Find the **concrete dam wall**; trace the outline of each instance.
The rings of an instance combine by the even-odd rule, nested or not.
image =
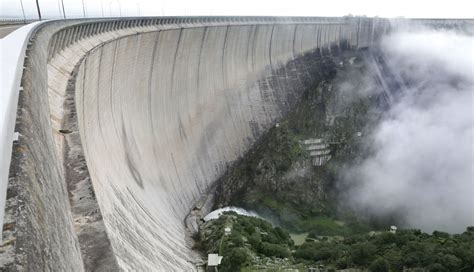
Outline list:
[[[389,23],[382,19],[354,18],[320,18],[217,17],[213,18],[156,18],[109,20],[74,20],[49,22],[36,29],[28,47],[17,115],[16,131],[20,133],[19,140],[14,144],[5,212],[4,241],[11,241],[3,249],[4,267],[13,270],[77,271],[92,270],[183,271],[196,270],[196,258],[191,249],[192,244],[186,233],[186,216],[194,209],[204,209],[201,198],[213,189],[214,183],[230,164],[244,154],[260,136],[288,112],[306,89],[315,84],[319,64],[325,55],[343,56],[343,52],[370,47],[387,28]]]
[[[107,230],[120,266],[124,268],[150,268],[159,266],[164,269],[191,268],[188,258],[189,245],[183,241],[184,226],[183,220],[198,199],[226,169],[227,165],[242,155],[260,135],[289,109],[303,91],[312,84],[311,66],[317,64],[299,56],[314,49],[316,26],[302,26],[296,31],[297,25],[226,26],[169,30],[125,37],[100,46],[92,51],[81,64],[77,76],[76,88],[79,129],[91,177]],[[333,37],[337,26],[323,28]],[[167,250],[150,254],[156,247]],[[127,238],[124,243],[114,242],[123,240],[125,234]],[[327,45],[338,40],[324,41]],[[146,257],[141,260],[135,255]],[[285,66],[292,59],[293,64]]]

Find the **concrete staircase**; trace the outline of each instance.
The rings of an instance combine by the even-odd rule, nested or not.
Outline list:
[[[321,166],[327,163],[331,158],[330,149],[329,150],[329,145],[324,142],[323,139],[319,138],[310,138],[301,142],[302,145],[305,150],[309,151],[311,159],[312,159],[312,164],[315,166]]]

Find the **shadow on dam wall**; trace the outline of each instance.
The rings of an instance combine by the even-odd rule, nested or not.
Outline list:
[[[251,145],[298,101],[303,91],[320,79],[316,75],[323,57],[368,47],[389,27],[384,19],[352,18],[311,18],[219,17],[214,18],[155,18],[112,20],[75,20],[49,22],[37,29],[28,48],[22,82],[16,128],[21,136],[14,146],[8,190],[4,236],[13,241],[2,254],[8,259],[5,266],[9,269],[71,271],[119,269],[145,271],[187,271],[197,269],[184,223],[186,216],[202,196],[210,191],[214,183],[232,162],[244,155]]]

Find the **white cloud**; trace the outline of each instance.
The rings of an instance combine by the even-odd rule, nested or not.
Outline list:
[[[462,232],[467,225],[474,225],[474,147],[473,143],[474,135],[474,38],[450,32],[430,31],[398,32],[388,36],[382,41],[381,48],[388,66],[402,77],[408,88],[398,91],[398,98],[390,110],[369,138],[370,149],[375,152],[360,164],[352,167],[346,174],[346,179],[352,182],[353,187],[348,194],[349,201],[358,208],[379,215],[394,213],[403,213],[408,226],[430,231],[435,229],[453,232]]]

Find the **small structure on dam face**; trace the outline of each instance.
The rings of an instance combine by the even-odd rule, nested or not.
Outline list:
[[[220,265],[223,257],[218,255],[219,254],[208,254],[208,258],[207,265],[209,271],[209,269],[217,271],[217,266]]]
[[[300,143],[305,147],[305,149],[310,152],[310,156],[312,159],[312,164],[315,166],[321,166],[327,163],[331,158],[329,146],[328,144],[324,143],[322,138],[309,138],[311,139],[306,139]]]

